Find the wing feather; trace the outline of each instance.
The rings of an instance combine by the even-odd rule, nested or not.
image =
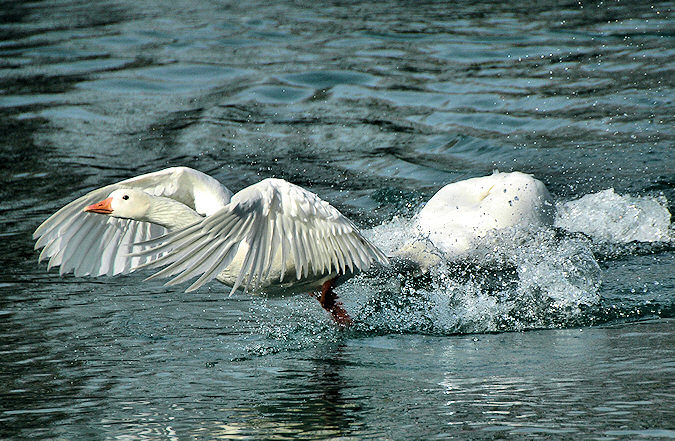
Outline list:
[[[71,269],[77,278],[92,272],[88,270],[91,266],[92,262],[87,260],[87,255],[94,250],[95,245],[101,236],[102,228],[98,225],[94,225],[92,224],[88,232],[79,236],[79,241],[76,246],[69,247],[74,251],[71,256],[67,257],[64,253],[64,258],[66,258],[69,264],[68,269]]]
[[[210,267],[215,263],[214,253],[220,248],[222,248],[222,243],[214,242],[205,247],[193,249],[193,252],[185,256],[181,259],[182,267],[175,267],[172,272],[172,275],[179,274],[167,284],[172,285],[177,284],[189,279],[191,275],[191,272],[186,272],[184,266],[186,262],[193,265],[198,268],[204,268],[204,272],[207,272]]]
[[[174,277],[167,284],[179,283],[198,276],[188,290],[195,290],[225,271],[228,275],[227,282],[234,292],[239,287],[257,290],[271,283],[272,271],[279,271],[279,282],[283,281],[287,268],[294,268],[296,280],[338,273],[344,273],[367,269],[374,262],[387,263],[387,257],[361,235],[355,226],[336,209],[310,192],[280,179],[266,179],[243,190],[233,196],[231,202],[196,225],[136,244],[144,248],[131,254],[138,257],[164,254],[159,258],[140,266],[156,268],[166,266],[149,278]],[[240,243],[246,243],[247,247],[241,250]]]
[[[188,288],[188,292],[196,289],[217,275],[222,261],[229,262],[235,257],[238,249],[237,244],[225,242],[217,244],[218,249],[206,257],[202,265],[204,269],[203,273],[196,282],[195,282]]]
[[[302,277],[302,263],[304,259],[304,254],[301,255],[301,250],[297,242],[296,237],[297,237],[296,230],[296,224],[291,217],[284,217],[284,223],[286,227],[288,232],[288,236],[286,238],[288,242],[292,252],[293,261],[296,272],[296,280],[300,280]]]
[[[279,238],[280,270],[280,274],[279,282],[280,284],[283,280],[286,273],[287,267],[286,256],[289,251],[290,246],[284,232],[283,224],[283,220],[280,216],[275,219],[275,226],[276,232]]]

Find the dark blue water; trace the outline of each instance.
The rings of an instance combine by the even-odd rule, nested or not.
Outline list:
[[[670,216],[675,198],[673,2],[396,2],[273,3],[0,1],[0,235],[4,241],[0,287],[0,439],[120,440],[191,439],[675,439],[675,250]],[[38,264],[31,233],[48,215],[86,191],[125,178],[175,165],[185,165],[207,172],[235,191],[266,177],[280,177],[312,190],[354,220],[373,241],[390,253],[405,241],[411,217],[443,184],[500,170],[530,172],[551,190],[558,210],[555,227],[529,230],[523,237],[500,233],[459,262],[446,261],[423,277],[396,267],[364,274],[341,285],[337,291],[355,322],[351,330],[339,331],[309,295],[268,299],[235,294],[214,282],[192,294],[143,280],[144,274],[102,279],[62,277]]]

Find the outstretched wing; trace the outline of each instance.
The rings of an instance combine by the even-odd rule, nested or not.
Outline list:
[[[230,203],[218,212],[195,225],[140,244],[151,248],[132,254],[139,257],[164,253],[162,257],[144,266],[155,268],[169,264],[150,278],[176,276],[168,284],[179,283],[200,276],[186,291],[191,291],[211,280],[233,263],[242,242],[247,245],[238,276],[233,285],[233,292],[240,286],[257,288],[270,277],[273,265],[281,268],[280,283],[284,279],[286,267],[295,268],[295,277],[299,280],[312,274],[320,275],[332,272],[344,273],[368,269],[373,262],[388,263],[387,257],[361,235],[355,226],[336,209],[309,191],[280,179],[266,179],[235,194]]]
[[[111,275],[129,272],[154,258],[153,256],[129,256],[130,246],[135,243],[149,240],[166,234],[167,230],[163,227],[145,222],[114,218],[97,214],[83,212],[83,208],[104,199],[116,188],[136,188],[157,196],[170,197],[191,207],[201,214],[209,215],[226,205],[231,196],[231,192],[221,185],[218,181],[203,173],[186,167],[175,167],[125,180],[90,192],[63,207],[40,225],[33,234],[33,238],[37,240],[35,249],[43,248],[38,261],[49,260],[48,269],[59,265],[61,275],[72,271],[76,276],[95,275]]]

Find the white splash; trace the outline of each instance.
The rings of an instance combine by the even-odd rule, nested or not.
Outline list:
[[[420,229],[420,215],[407,219],[396,218],[364,233],[388,254],[417,263],[417,267],[400,265],[389,274],[361,276],[344,285],[351,292],[343,297],[356,294],[361,325],[367,329],[388,332],[429,332],[433,333],[482,332],[577,325],[592,322],[594,316],[587,311],[600,304],[601,271],[594,254],[603,250],[602,245],[608,243],[621,247],[630,242],[672,242],[674,235],[665,198],[638,197],[618,195],[611,189],[584,196],[576,200],[558,203],[553,227],[541,202],[549,201],[546,189],[530,182],[536,191],[530,211],[513,211],[501,201],[481,207],[476,211],[450,210],[450,215],[443,207],[449,199],[457,207],[462,199],[446,191],[443,204],[429,202],[423,211],[430,207],[427,221],[423,226],[438,225],[437,232]],[[485,193],[479,178],[447,186],[464,192]],[[448,246],[445,236],[452,238],[458,235],[469,235],[458,249],[456,240]],[[507,194],[506,202],[515,200],[508,187],[494,194]],[[489,191],[469,204],[488,202]],[[527,175],[515,174],[515,177],[538,182]],[[506,221],[500,222],[501,211],[507,212]],[[523,186],[515,186],[522,196]],[[495,223],[496,228],[481,227]],[[489,216],[489,223],[481,222]]]
[[[490,232],[474,241],[474,248],[458,257],[446,257],[442,251],[434,250],[438,260],[436,264],[422,269],[402,266],[385,275],[367,275],[356,278],[344,285],[341,296],[344,300],[358,298],[357,305],[348,305],[351,311],[358,310],[357,322],[364,330],[390,332],[454,333],[508,331],[534,328],[568,326],[583,320],[583,309],[599,302],[600,269],[592,254],[590,241],[584,237],[561,235],[552,228],[543,226],[526,229],[514,227]],[[395,219],[368,232],[368,237],[380,246],[382,238],[389,251],[409,240],[404,233],[414,231],[409,228],[411,221]],[[426,250],[433,250],[429,243]]]
[[[582,232],[597,241],[616,243],[625,243],[634,241],[643,242],[671,242],[675,240],[671,225],[671,214],[666,207],[667,203],[664,197],[637,197],[616,194],[612,188],[595,193],[589,194],[575,200],[557,204],[557,215],[555,221],[555,225],[568,231],[575,232]]]

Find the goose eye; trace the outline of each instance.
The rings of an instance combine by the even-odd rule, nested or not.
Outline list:
[[[122,198],[124,200],[128,200],[129,198],[129,196],[127,195],[123,195]]]

